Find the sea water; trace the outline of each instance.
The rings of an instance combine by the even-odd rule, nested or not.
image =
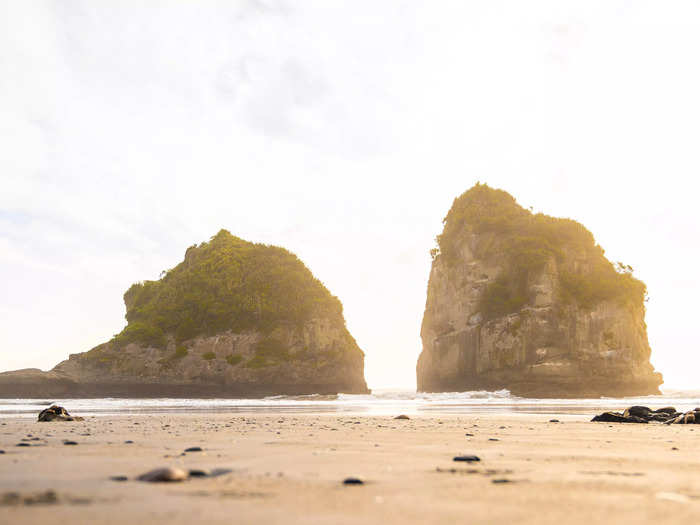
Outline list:
[[[356,413],[362,415],[431,414],[508,413],[571,414],[589,416],[607,410],[620,410],[632,405],[642,405],[654,408],[673,406],[681,412],[700,406],[700,391],[667,390],[661,395],[623,398],[567,399],[536,399],[513,396],[508,390],[441,393],[424,393],[408,390],[377,389],[368,395],[339,394],[335,395],[278,396],[255,399],[139,399],[111,398],[89,399],[0,399],[0,417],[35,417],[39,411],[52,404],[59,404],[75,415],[86,415],[219,412],[226,413],[284,412],[289,413]]]

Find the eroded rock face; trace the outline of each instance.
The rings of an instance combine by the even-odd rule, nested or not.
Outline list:
[[[417,366],[417,382],[419,391],[456,391],[509,389],[515,395],[534,397],[589,397],[657,394],[662,378],[649,363],[650,349],[647,339],[643,298],[637,289],[644,284],[628,275],[616,275],[589,233],[577,223],[544,216],[534,216],[519,206],[507,193],[478,185],[455,201],[440,240],[440,252],[434,254],[421,333],[423,348]],[[454,210],[460,213],[461,222],[455,226],[456,220]]]
[[[88,352],[72,355],[49,372],[29,370],[0,374],[0,396],[17,397],[80,397],[103,396],[126,397],[191,397],[255,397],[271,395],[334,394],[339,392],[352,393],[368,393],[363,375],[364,355],[343,326],[335,326],[327,320],[319,319],[300,327],[279,327],[269,335],[251,331],[244,333],[225,332],[212,336],[202,336],[177,344],[171,339],[165,348],[156,348],[134,343],[119,348],[108,342]],[[284,349],[284,358],[256,359],[260,344],[271,340]]]

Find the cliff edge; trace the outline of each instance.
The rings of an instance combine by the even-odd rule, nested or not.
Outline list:
[[[530,397],[588,397],[645,395],[658,394],[662,378],[649,363],[650,351],[644,319],[646,291],[644,283],[633,277],[631,267],[622,264],[612,265],[587,229],[577,222],[533,213],[523,208],[506,192],[478,184],[455,200],[444,222],[444,229],[434,250],[421,333],[423,348],[417,364],[418,391],[434,392],[508,389],[515,395]]]
[[[189,247],[181,264],[163,274],[160,280],[135,283],[124,295],[128,325],[111,340],[86,352],[72,355],[49,372],[29,369],[0,373],[0,397],[254,397],[285,394],[296,395],[307,394],[368,393],[364,377],[364,355],[346,328],[341,304],[295,255],[282,248],[247,242],[222,229],[211,241]]]

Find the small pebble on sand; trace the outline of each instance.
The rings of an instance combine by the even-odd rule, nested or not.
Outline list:
[[[128,480],[128,477],[123,475],[115,475],[117,476],[112,476],[108,479],[112,480],[110,481],[123,482]]]
[[[140,475],[137,479],[141,481],[154,482],[178,482],[186,480],[188,476],[184,470],[172,467],[161,468],[155,469]]]
[[[464,455],[460,456],[455,456],[452,461],[461,462],[477,462],[481,461],[479,457],[474,455]]]
[[[363,485],[364,483],[365,482],[360,479],[355,477],[349,477],[345,479],[344,478],[343,484],[346,485]]]

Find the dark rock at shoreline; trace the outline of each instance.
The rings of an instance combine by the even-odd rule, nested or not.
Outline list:
[[[606,422],[629,423],[648,423],[648,421],[640,417],[631,415],[626,416],[623,414],[615,412],[605,412],[601,414],[596,416],[591,420],[594,422]]]
[[[605,412],[594,417],[591,421],[596,422],[640,423],[645,423],[656,422],[668,424],[700,424],[700,409],[696,409],[683,413],[677,412],[674,407],[666,407],[655,410],[642,406],[633,406],[626,409],[622,412]]]
[[[652,412],[650,408],[642,406],[632,406],[624,410],[623,414],[625,417],[634,416],[644,418],[648,417]]]
[[[687,412],[682,414],[675,414],[664,423],[667,424],[700,424],[700,410],[696,409]]]
[[[82,417],[75,416],[71,416],[66,410],[66,409],[57,405],[53,405],[48,408],[41,411],[38,417],[38,422],[65,421],[83,421]]]

